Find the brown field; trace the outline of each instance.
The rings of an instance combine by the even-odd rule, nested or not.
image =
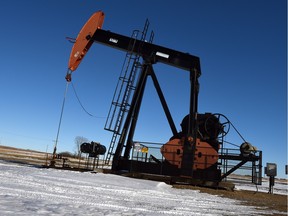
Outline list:
[[[188,189],[199,190],[200,192],[207,193],[228,198],[239,200],[245,205],[254,206],[264,209],[274,210],[282,212],[278,214],[274,214],[274,216],[281,215],[287,215],[287,196],[283,195],[271,194],[260,192],[248,191],[240,190],[234,191],[215,189],[185,185],[173,185],[173,187],[178,188],[184,188]],[[49,166],[52,155],[47,153],[29,150],[20,149],[4,146],[0,146],[0,160],[5,160],[22,163],[25,163],[33,165],[44,165]],[[67,166],[76,168],[77,167],[83,169],[88,168],[86,159],[69,158],[66,162]],[[60,168],[63,164],[63,159],[57,159],[56,163]],[[286,180],[280,180],[283,181],[288,181]]]

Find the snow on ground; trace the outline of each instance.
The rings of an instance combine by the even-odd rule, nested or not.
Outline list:
[[[269,181],[267,180],[263,180],[262,185],[258,185],[258,186],[252,184],[244,183],[235,183],[235,189],[238,190],[249,190],[261,192],[268,193],[269,189]],[[288,195],[288,188],[287,183],[278,181],[275,181],[275,185],[272,187],[273,191],[273,194]]]
[[[192,215],[246,215],[273,214],[271,210],[260,209],[256,207],[241,205],[239,201],[198,192],[194,190],[176,189],[162,182],[158,182],[124,177],[116,175],[99,173],[95,174],[86,172],[85,173],[70,171],[51,169],[38,168],[31,166],[5,162],[0,160],[0,216],[19,215],[23,216],[44,215],[105,215],[114,216],[118,215],[127,216],[135,215],[139,216],[176,215],[183,215],[187,216]]]

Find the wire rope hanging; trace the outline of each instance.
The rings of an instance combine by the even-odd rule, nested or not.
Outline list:
[[[71,72],[72,72],[69,68],[68,70],[65,78],[67,82],[66,81],[66,86],[63,99],[60,116],[57,132],[56,138],[53,151],[52,158],[50,165],[54,167],[55,165],[55,160],[56,156],[57,148],[59,137],[61,126],[64,110],[66,100],[69,84],[70,83],[71,83],[73,91],[76,97],[78,102],[85,113],[92,117],[99,118],[105,118],[107,117],[102,117],[93,115],[85,109],[85,108],[81,102],[81,101],[72,82],[71,76]]]
[[[62,120],[64,109],[66,98],[66,97],[68,90],[69,82],[67,79],[66,86],[63,99],[61,111],[58,127],[57,132],[56,138],[54,146],[52,158],[50,166],[55,166],[55,162],[57,147],[59,136]]]
[[[76,97],[78,102],[85,113],[90,116],[96,118],[105,118],[107,117],[96,116],[87,111],[87,110],[83,105],[78,95],[74,86],[73,82],[71,81],[73,91]]]

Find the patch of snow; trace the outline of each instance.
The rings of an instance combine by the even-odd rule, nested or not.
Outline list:
[[[262,192],[267,193],[269,192],[269,181],[263,181],[262,184],[257,186],[252,184],[239,183],[235,183],[235,189],[238,190],[245,190]],[[274,186],[273,187],[273,194],[287,195],[288,193],[288,187],[287,183],[275,182]]]
[[[219,216],[224,215],[270,215],[277,212],[265,209],[260,209],[257,207],[241,205],[239,201],[208,194],[202,193],[198,191],[185,189],[176,189],[162,182],[157,182],[153,181],[129,178],[116,175],[99,173],[95,174],[86,172],[85,173],[62,170],[38,168],[31,166],[16,164],[0,161],[0,215],[6,216],[47,215],[81,215],[130,216],[135,215],[139,216],[182,215],[186,216],[203,215]]]

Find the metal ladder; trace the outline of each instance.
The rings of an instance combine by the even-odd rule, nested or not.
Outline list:
[[[146,20],[144,28],[142,32],[137,30],[133,31],[130,42],[129,47],[129,51],[127,51],[118,82],[115,90],[104,129],[113,132],[113,133],[105,160],[105,164],[109,165],[111,159],[114,154],[114,146],[118,141],[121,134],[122,124],[130,107],[131,100],[131,96],[136,87],[136,83],[135,81],[137,77],[137,71],[143,67],[140,61],[140,54],[136,54],[132,52],[135,48],[136,39],[141,35],[140,41],[144,44],[150,21]],[[149,43],[153,42],[154,35],[153,31],[151,33]],[[138,47],[140,52],[141,45]]]

